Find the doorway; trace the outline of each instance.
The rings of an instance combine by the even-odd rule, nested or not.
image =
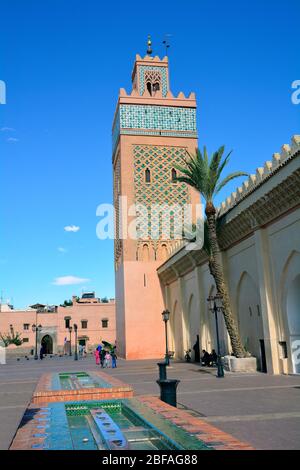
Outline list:
[[[50,335],[46,335],[42,338],[41,342],[41,346],[43,346],[44,352],[44,354],[53,354],[53,341]]]
[[[267,373],[266,352],[265,354],[265,344],[263,339],[261,339],[259,340],[260,344],[260,349],[261,355],[260,353],[261,359],[261,372],[266,373]]]

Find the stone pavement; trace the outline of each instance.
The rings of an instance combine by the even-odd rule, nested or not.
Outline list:
[[[180,409],[191,410],[192,414],[201,418],[209,423],[258,449],[300,449],[300,376],[272,376],[258,373],[250,375],[227,373],[224,379],[216,379],[214,369],[201,368],[194,364],[172,362],[171,366],[168,370],[168,378],[178,378],[181,382],[178,387],[178,403]],[[7,449],[13,438],[23,414],[30,401],[32,394],[41,375],[46,372],[99,370],[90,356],[77,362],[72,357],[54,358],[47,358],[42,361],[24,360],[18,361],[14,360],[5,365],[0,365],[0,449]],[[105,372],[134,386],[137,395],[159,395],[159,390],[156,381],[158,374],[158,368],[155,360],[143,361],[119,361],[117,370],[106,369]]]

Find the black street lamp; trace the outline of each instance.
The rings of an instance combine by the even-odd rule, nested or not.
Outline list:
[[[77,328],[78,330],[77,324],[74,324],[75,340],[75,344],[74,359],[75,360],[77,361],[78,359],[77,341]]]
[[[69,329],[70,339],[70,343],[69,356],[72,356],[72,353],[71,340],[72,328],[73,330],[72,326],[69,326],[68,331]]]
[[[168,337],[167,324],[168,320],[169,322],[170,313],[168,310],[164,310],[162,313],[163,320],[165,324],[165,339],[166,345],[165,362],[168,366],[170,362],[169,359],[168,342]]]
[[[35,334],[35,352],[34,359],[37,360],[38,360],[38,353],[37,349],[38,337],[38,332],[41,331],[42,327],[42,325],[38,325],[34,324],[32,326],[32,330]]]
[[[217,345],[217,377],[220,378],[224,378],[224,372],[220,351],[220,342],[219,338],[218,319],[218,312],[223,311],[223,302],[222,295],[218,293],[214,296],[210,296],[207,300],[209,304],[209,310],[213,313],[215,314],[216,327]]]

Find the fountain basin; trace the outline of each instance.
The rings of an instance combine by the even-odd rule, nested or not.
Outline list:
[[[57,402],[79,400],[99,400],[117,398],[129,398],[133,396],[133,388],[129,385],[105,373],[98,371],[89,371],[85,372],[70,372],[43,374],[32,396],[32,403],[37,404],[45,402]]]

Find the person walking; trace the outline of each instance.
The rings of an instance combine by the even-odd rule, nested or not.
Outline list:
[[[111,353],[111,358],[112,368],[116,368],[117,366],[117,357],[115,349],[115,347]]]
[[[100,361],[102,369],[104,367],[105,357],[106,351],[102,348],[100,352]]]
[[[45,353],[45,351],[44,346],[42,343],[40,350],[40,358],[42,361]]]
[[[94,355],[96,363],[96,365],[99,365],[100,363],[100,357],[99,352],[96,348],[94,351]]]

